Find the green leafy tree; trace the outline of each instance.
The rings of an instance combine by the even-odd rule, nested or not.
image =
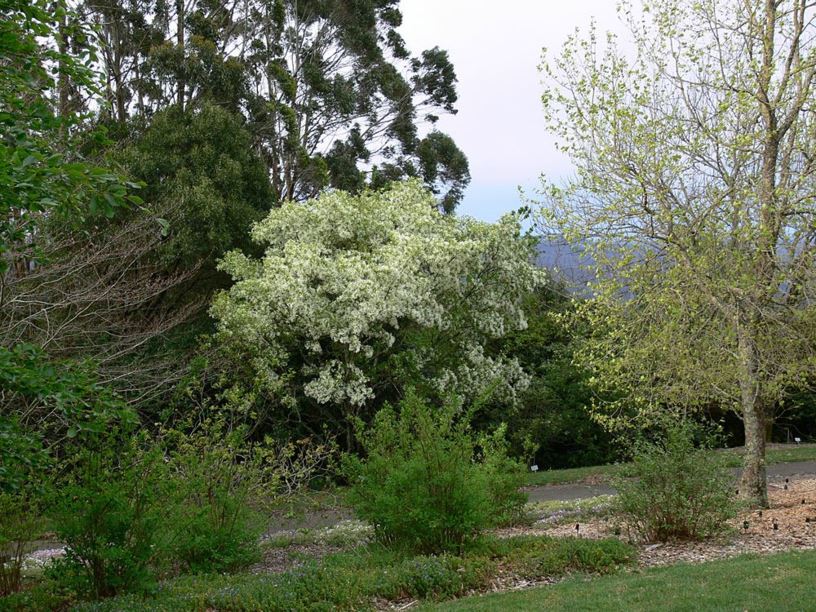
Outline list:
[[[71,34],[76,39],[88,36],[81,24],[67,25],[69,13],[64,3],[49,4],[43,1],[8,0],[4,5],[4,17],[0,25],[0,168],[0,308],[3,300],[3,288],[7,274],[25,274],[30,261],[37,257],[38,227],[45,217],[58,217],[66,224],[81,222],[96,216],[109,216],[130,202],[141,202],[127,191],[138,186],[109,171],[78,156],[72,128],[77,122],[74,116],[59,113],[65,106],[64,99],[54,99],[53,92],[69,79],[77,87],[94,89],[93,74],[86,64],[94,59],[90,51],[68,52],[64,44],[53,45]]]
[[[621,13],[630,26],[633,52],[619,50],[612,38],[602,51],[593,27],[587,37],[571,36],[559,57],[543,66],[550,84],[543,97],[550,125],[577,167],[576,179],[562,189],[551,186],[544,220],[591,250],[598,268],[595,296],[585,307],[595,333],[579,356],[601,388],[609,384],[628,390],[627,398],[598,408],[610,426],[638,416],[651,421],[655,410],[669,409],[686,414],[714,401],[737,411],[744,421],[746,448],[741,490],[754,505],[767,506],[765,450],[767,424],[786,393],[812,371],[814,360],[814,162],[813,116],[816,49],[808,33],[814,26],[814,7],[801,0],[671,2],[667,0],[649,0],[640,14],[625,1]]]
[[[232,248],[249,248],[248,233],[252,223],[261,219],[274,203],[264,164],[253,151],[250,135],[244,128],[239,117],[209,102],[203,102],[199,107],[182,112],[175,107],[157,114],[142,135],[116,159],[146,185],[142,194],[156,213],[168,222],[166,239],[156,254],[169,270],[204,264],[206,274],[212,275],[216,259]]]

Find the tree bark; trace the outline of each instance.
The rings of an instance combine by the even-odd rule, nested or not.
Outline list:
[[[184,28],[185,8],[184,0],[176,0],[177,18],[177,45],[181,54],[182,60],[177,86],[177,102],[180,111],[184,112],[185,94],[186,85],[185,78],[186,67],[184,60],[185,34]]]
[[[740,488],[741,494],[753,507],[768,508],[766,461],[765,455],[766,447],[766,424],[767,420],[766,409],[762,401],[758,367],[758,358],[753,336],[750,332],[751,325],[738,324],[738,338],[741,363],[740,383],[741,405],[745,436],[745,450]]]
[[[70,101],[69,82],[69,78],[64,65],[64,57],[68,52],[67,29],[67,19],[65,14],[63,13],[60,18],[58,29],[59,40],[58,41],[58,49],[60,56],[58,74],[58,86],[59,104],[58,111],[61,119],[65,122],[68,118]],[[65,123],[63,123],[62,128],[63,134],[65,131]]]

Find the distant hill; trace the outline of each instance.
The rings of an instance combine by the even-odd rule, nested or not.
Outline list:
[[[537,247],[538,253],[536,260],[537,265],[548,270],[558,279],[564,282],[567,287],[577,293],[585,291],[588,283],[594,279],[594,275],[585,267],[593,267],[594,261],[590,255],[585,253],[583,248],[578,245],[572,246],[562,239],[541,238]]]

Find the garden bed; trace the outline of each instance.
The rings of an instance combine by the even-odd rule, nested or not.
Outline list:
[[[596,539],[614,537],[633,542],[639,549],[639,564],[644,567],[667,565],[680,562],[697,563],[749,553],[765,554],[784,551],[816,549],[816,478],[789,478],[786,484],[783,478],[769,484],[769,496],[770,508],[761,511],[744,511],[729,522],[730,529],[727,534],[718,539],[702,542],[683,542],[658,544],[634,542],[630,534],[602,510],[608,506],[608,499],[587,500],[561,508],[551,508],[531,526],[502,530],[498,535],[509,536],[529,534]],[[746,520],[748,528],[744,528]]]

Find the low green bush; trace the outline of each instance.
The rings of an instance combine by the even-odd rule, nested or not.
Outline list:
[[[23,568],[26,555],[29,551],[30,543],[42,534],[45,528],[45,523],[42,517],[41,499],[39,491],[29,489],[8,493],[0,491],[0,596],[8,595],[21,589],[23,578]]]
[[[633,462],[615,482],[618,492],[612,509],[639,538],[649,541],[685,540],[701,540],[717,535],[727,529],[727,520],[736,515],[738,506],[733,496],[733,480],[727,468],[727,457],[721,453],[712,452],[712,438],[690,422],[669,425],[662,440],[640,444],[636,450]]]
[[[434,410],[414,395],[409,395],[397,412],[388,406],[380,411],[369,428],[358,433],[365,455],[364,459],[349,455],[344,458],[343,469],[350,482],[349,501],[359,517],[373,524],[378,538],[385,543],[425,553],[459,550],[487,528],[520,513],[526,497],[518,492],[524,478],[521,467],[507,458],[500,432],[489,438],[479,438],[470,431],[467,417],[456,403]]]
[[[235,571],[260,559],[259,537],[264,527],[261,514],[255,506],[263,479],[261,460],[258,454],[246,444],[240,431],[228,432],[221,423],[208,421],[194,433],[186,435],[178,432],[165,433],[165,442],[172,446],[167,456],[171,494],[167,502],[172,509],[173,520],[170,553],[172,560],[181,572],[198,573]]]
[[[105,597],[124,592],[149,590],[155,583],[156,577],[151,564],[162,552],[162,536],[167,519],[161,487],[165,473],[161,454],[154,450],[144,452],[136,439],[124,439],[125,433],[77,453],[66,467],[68,474],[56,487],[48,513],[55,534],[66,546],[66,555],[57,561],[50,572],[54,579],[71,588],[81,596]]]
[[[536,579],[545,576],[559,576],[575,572],[602,574],[611,573],[634,560],[635,554],[632,547],[619,539],[592,540],[577,538],[565,538],[555,539],[543,537],[525,536],[521,537],[487,540],[482,553],[503,560],[503,564],[521,577],[528,579]]]

